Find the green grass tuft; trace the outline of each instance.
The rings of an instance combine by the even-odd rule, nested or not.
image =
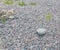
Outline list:
[[[35,2],[31,2],[30,5],[34,5],[35,7],[36,3]]]
[[[25,6],[26,5],[25,2],[21,1],[23,2],[18,2],[18,5],[21,6]]]
[[[52,16],[50,15],[52,14],[47,14],[46,16],[46,20],[50,20]]]
[[[3,3],[8,4],[13,4],[13,0],[7,0]]]
[[[5,23],[7,20],[7,18],[3,17],[1,19],[0,17],[0,21],[3,23]]]

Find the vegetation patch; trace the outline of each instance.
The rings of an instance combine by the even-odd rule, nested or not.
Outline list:
[[[7,21],[7,18],[3,17],[1,17],[0,20],[3,24],[4,23]]]
[[[26,5],[25,2],[22,1],[17,3],[19,4],[17,5],[21,6],[25,6]]]
[[[7,0],[3,3],[8,4],[13,4],[13,0]]]
[[[48,14],[44,17],[46,17],[46,20],[50,20],[52,16],[50,15],[52,14]]]
[[[36,5],[36,3],[35,2],[31,2],[30,5]]]

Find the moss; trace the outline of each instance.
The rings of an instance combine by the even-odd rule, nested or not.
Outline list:
[[[35,2],[31,2],[30,5],[36,5],[36,3]]]
[[[7,0],[3,3],[8,4],[13,4],[13,0]]]
[[[21,1],[23,2],[18,2],[18,5],[21,6],[25,6],[26,5],[25,2]]]
[[[47,14],[46,16],[46,20],[50,20],[52,16],[50,15],[52,14]]]

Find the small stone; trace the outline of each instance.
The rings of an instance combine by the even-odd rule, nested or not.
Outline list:
[[[4,25],[0,25],[0,28],[4,28],[5,26]]]
[[[44,28],[38,28],[37,31],[38,34],[41,35],[45,35],[46,33],[46,29]]]
[[[10,19],[13,19],[15,17],[13,16],[9,16]]]
[[[15,14],[15,10],[13,9],[9,10],[8,9],[6,13],[9,15],[14,15]]]

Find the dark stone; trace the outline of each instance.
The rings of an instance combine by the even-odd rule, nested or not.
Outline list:
[[[0,25],[0,28],[4,28],[5,26],[4,25]]]

